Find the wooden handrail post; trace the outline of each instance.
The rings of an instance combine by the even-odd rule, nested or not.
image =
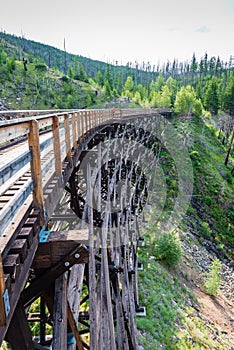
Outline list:
[[[42,227],[45,221],[45,215],[46,215],[44,207],[43,187],[42,180],[41,158],[40,151],[40,141],[39,136],[38,123],[36,120],[32,120],[30,124],[30,131],[28,135],[28,142],[29,148],[31,152],[31,174],[33,181],[33,203],[34,207],[39,209],[41,213],[40,222],[40,223]]]
[[[72,159],[71,150],[70,133],[69,116],[69,114],[65,114],[64,117],[65,136],[66,152],[66,156],[69,163],[70,167],[72,167]]]
[[[5,286],[4,273],[3,269],[2,260],[1,251],[0,254],[0,326],[4,326],[6,323],[5,306],[4,302],[3,295],[5,291]]]
[[[77,114],[77,141],[81,135],[81,115],[79,111]]]
[[[53,144],[54,150],[55,168],[55,176],[59,177],[60,178],[62,184],[62,170],[61,151],[60,139],[59,122],[59,118],[56,116],[54,116],[53,119],[52,129],[53,135]]]
[[[88,116],[86,111],[84,112],[85,124],[85,133],[87,133],[88,129]]]
[[[73,145],[74,149],[77,149],[78,145],[77,144],[77,137],[76,122],[76,113],[73,112],[72,117],[72,129],[73,141]]]
[[[92,129],[91,128],[91,111],[88,111],[88,130]]]
[[[98,124],[97,119],[97,112],[95,109],[94,114],[94,127],[96,128]]]

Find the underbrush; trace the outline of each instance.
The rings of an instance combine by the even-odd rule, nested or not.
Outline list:
[[[167,350],[208,349],[227,350],[232,346],[228,341],[221,337],[215,340],[214,333],[214,328],[203,320],[197,311],[199,306],[196,297],[190,289],[176,277],[175,269],[179,269],[179,267],[169,268],[155,259],[157,258],[153,255],[154,251],[152,240],[149,235],[145,239],[146,243],[145,247],[140,248],[139,255],[139,259],[143,264],[144,270],[139,272],[139,300],[141,305],[146,307],[146,317],[137,317],[137,325],[139,332],[139,343],[146,350],[164,349]]]

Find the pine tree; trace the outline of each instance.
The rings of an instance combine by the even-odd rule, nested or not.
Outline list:
[[[212,77],[207,83],[205,89],[204,104],[205,108],[211,112],[211,113],[216,115],[218,112],[220,105],[219,95],[218,88],[219,90],[217,79],[216,77]]]
[[[226,89],[224,95],[224,109],[230,112],[228,113],[233,116],[234,114],[234,77],[230,77],[227,82],[227,84]]]

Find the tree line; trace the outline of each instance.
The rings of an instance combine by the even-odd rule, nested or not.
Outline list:
[[[234,62],[231,56],[229,62],[222,62],[219,57],[208,57],[207,53],[199,60],[193,55],[189,62],[179,62],[175,59],[160,66],[148,63],[128,62],[126,66],[119,66],[117,61],[113,64],[101,62],[63,51],[50,46],[1,32],[0,37],[0,59],[2,78],[10,80],[16,67],[16,62],[23,61],[26,69],[25,56],[29,65],[34,65],[37,81],[40,74],[44,83],[52,85],[46,91],[47,98],[56,107],[60,102],[55,101],[57,94],[63,92],[71,97],[69,104],[70,108],[88,107],[106,101],[112,101],[119,97],[127,97],[132,103],[140,106],[173,108],[175,113],[200,115],[205,110],[213,114],[217,114],[219,110],[224,110],[233,116],[234,110]],[[77,102],[77,88],[74,88],[74,83],[79,81],[86,83],[93,87],[90,90],[86,101],[83,102],[81,107]],[[52,69],[62,74],[63,89],[57,87],[62,85],[48,79],[48,69]],[[67,104],[66,99],[61,102]],[[75,94],[75,99],[71,98]]]

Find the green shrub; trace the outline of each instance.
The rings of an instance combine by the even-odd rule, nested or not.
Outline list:
[[[221,263],[218,259],[215,259],[210,267],[209,271],[206,275],[206,279],[204,284],[207,295],[208,294],[212,296],[218,295],[217,294],[221,279],[220,277]]]
[[[198,230],[199,234],[200,234],[206,238],[206,239],[210,239],[212,234],[212,230],[210,228],[208,223],[206,222],[202,222],[200,226],[200,229]]]
[[[38,71],[43,72],[47,71],[47,68],[46,64],[42,63],[38,63],[36,64],[35,65],[35,69]]]
[[[166,233],[164,234],[158,239],[155,251],[156,257],[164,262],[169,266],[174,266],[178,264],[180,259],[182,255],[182,249],[181,244],[179,238],[175,233],[171,232],[172,233]]]

